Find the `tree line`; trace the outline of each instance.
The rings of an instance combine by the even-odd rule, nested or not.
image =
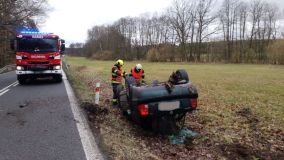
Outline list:
[[[36,28],[40,25],[39,24],[43,23],[47,12],[50,8],[47,0],[0,0],[0,67],[7,64],[15,62],[14,61],[14,56],[9,49],[9,42],[11,38],[15,35],[17,28]]]
[[[99,59],[112,59],[121,58],[129,60],[137,60],[146,59],[152,61],[174,61],[209,62],[244,63],[266,63],[283,64],[284,50],[279,50],[283,41],[279,40],[281,37],[281,31],[278,24],[281,19],[281,13],[277,5],[268,1],[260,0],[245,1],[239,0],[223,0],[220,6],[215,0],[174,0],[171,6],[162,13],[150,14],[145,14],[138,17],[125,17],[118,20],[110,25],[97,25],[88,30],[88,37],[86,42],[82,47],[81,55]]]

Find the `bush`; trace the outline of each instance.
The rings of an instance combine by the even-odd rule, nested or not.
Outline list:
[[[157,48],[152,48],[147,52],[146,57],[147,60],[153,62],[158,62],[175,61],[176,59],[180,59],[180,56],[176,54],[175,47],[176,46],[171,45],[163,44],[165,45],[161,45]]]
[[[267,49],[269,60],[270,63],[275,64],[284,64],[284,40],[276,40],[275,42],[269,45]]]
[[[151,48],[146,54],[146,59],[149,61],[154,62],[158,62],[160,57],[160,53],[159,53],[158,49],[154,48]]]
[[[164,44],[166,45],[163,45],[159,48],[159,52],[163,55],[159,56],[161,57],[160,60],[163,61],[175,61],[175,58],[181,58],[179,57],[178,57],[175,50],[175,46],[171,45],[170,45]]]
[[[232,52],[231,62],[236,63],[241,63],[241,53],[239,51],[235,50]]]
[[[100,51],[93,54],[92,55],[93,60],[94,59],[105,60],[110,60],[114,59],[114,53],[111,51],[107,50],[105,51]]]
[[[256,60],[257,59],[255,50],[253,48],[249,48],[245,50],[245,59],[247,63],[257,63],[255,62]]]

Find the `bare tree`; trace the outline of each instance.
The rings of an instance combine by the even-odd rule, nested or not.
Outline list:
[[[240,44],[239,42],[240,61],[243,61],[244,56],[245,52],[245,47],[246,39],[245,35],[246,35],[247,24],[248,10],[248,4],[244,2],[240,2],[240,4],[238,8],[237,9],[239,24],[239,40]]]
[[[276,23],[280,16],[280,12],[278,6],[274,4],[267,3],[265,6],[265,14],[266,12],[264,19],[265,23],[263,24],[265,25],[264,27],[266,32],[264,32],[263,36],[263,40],[266,39],[267,39],[269,45],[271,39],[275,39],[277,35],[276,34],[277,30]]]
[[[216,33],[217,30],[215,29],[212,31],[205,32],[210,29],[209,28],[209,27],[213,22],[216,18],[215,14],[214,16],[212,11],[213,9],[213,0],[199,0],[196,9],[196,15],[197,29],[197,33],[196,37],[198,46],[197,53],[197,60],[200,61],[200,57],[202,45],[203,40],[207,38],[211,35],[215,33]]]
[[[225,59],[226,61],[230,61],[232,57],[233,48],[233,44],[235,36],[235,27],[237,23],[237,10],[239,3],[239,1],[237,0],[224,0],[222,7],[219,12],[219,16],[222,27],[224,39],[225,44],[226,42]]]
[[[249,47],[252,48],[253,46],[253,40],[258,38],[257,37],[259,32],[260,19],[262,14],[262,13],[264,5],[262,1],[263,0],[254,0],[251,4],[250,9],[251,25],[252,25],[250,35],[250,40]]]
[[[182,0],[175,0],[173,3],[172,7],[169,8],[167,14],[168,14],[171,25],[175,32],[177,37],[177,41],[179,44],[181,48],[182,57],[188,60],[186,44],[189,38],[191,29],[192,23],[190,23],[193,18],[191,13],[193,12],[193,3],[190,3],[190,1]]]

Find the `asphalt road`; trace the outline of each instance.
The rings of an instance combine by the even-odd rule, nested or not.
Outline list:
[[[19,85],[16,79],[15,72],[7,72],[9,73],[0,74],[0,160],[73,160],[98,159],[87,157],[86,148],[82,140],[82,136],[84,138],[78,129],[78,123],[82,123],[74,117],[64,83],[56,83],[48,81],[39,81],[30,83],[26,85]]]

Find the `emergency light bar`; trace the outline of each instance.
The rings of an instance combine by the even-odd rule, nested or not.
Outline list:
[[[45,32],[41,32],[36,28],[18,28],[17,31],[19,34],[52,34],[54,33]]]
[[[23,31],[19,33],[24,34],[52,34],[54,33],[44,32],[35,32],[27,31]]]

